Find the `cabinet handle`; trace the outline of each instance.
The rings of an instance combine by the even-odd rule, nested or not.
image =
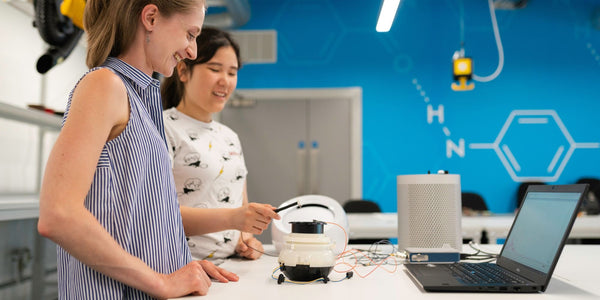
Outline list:
[[[296,176],[297,186],[297,195],[304,195],[306,191],[306,149],[304,141],[299,141],[297,151],[297,172]]]
[[[310,194],[319,194],[320,187],[319,186],[319,181],[317,169],[319,165],[319,146],[317,141],[312,141],[311,145],[310,154]]]

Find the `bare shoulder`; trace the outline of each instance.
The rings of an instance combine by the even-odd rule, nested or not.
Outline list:
[[[127,92],[126,88],[120,77],[108,69],[104,68],[90,72],[82,78],[74,91],[71,106],[71,111],[75,112],[87,112],[83,114],[93,113],[109,122],[109,124],[116,125],[127,121],[129,110]]]
[[[103,98],[109,98],[113,99],[118,98],[127,97],[127,92],[124,84],[120,77],[108,69],[104,68],[89,72],[80,82],[75,91],[86,95],[87,96],[100,96]]]

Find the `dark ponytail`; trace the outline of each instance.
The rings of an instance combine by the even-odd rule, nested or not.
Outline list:
[[[163,83],[162,82],[161,93],[163,108],[164,110],[177,106],[183,97],[184,89],[185,91],[184,83],[179,80],[179,75],[177,69],[175,69],[171,77],[165,79]]]

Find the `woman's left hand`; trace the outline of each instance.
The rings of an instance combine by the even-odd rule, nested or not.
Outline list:
[[[215,265],[211,262],[206,260],[201,260],[199,262],[206,273],[212,278],[220,282],[226,283],[230,281],[234,281],[235,282],[239,280],[239,277],[234,273],[226,270]]]
[[[242,232],[238,241],[235,251],[241,256],[245,258],[253,260],[257,259],[261,256],[264,251],[262,243],[257,239],[250,234]]]

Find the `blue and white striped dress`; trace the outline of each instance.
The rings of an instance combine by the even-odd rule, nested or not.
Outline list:
[[[98,220],[109,233],[126,251],[139,258],[157,272],[168,274],[174,272],[188,263],[191,257],[186,241],[179,209],[167,146],[165,141],[160,93],[159,82],[137,69],[116,58],[108,58],[103,66],[111,70],[122,79],[127,89],[130,108],[130,114],[127,126],[119,136],[105,144],[99,159],[90,189],[85,199],[85,206]],[[152,299],[147,294],[127,286],[96,271],[83,264],[59,246],[57,250],[58,256],[58,282],[60,299]],[[71,93],[67,107],[68,114],[72,97]]]

